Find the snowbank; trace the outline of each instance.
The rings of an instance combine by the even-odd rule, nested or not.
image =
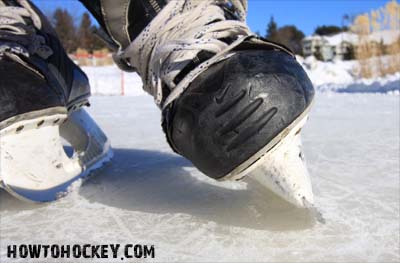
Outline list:
[[[142,82],[140,76],[136,73],[130,73],[122,72],[117,66],[113,65],[111,66],[101,66],[97,67],[93,66],[88,66],[82,67],[83,71],[87,74],[91,87],[92,94],[99,95],[122,95],[137,96],[145,94],[142,88]]]
[[[355,77],[354,70],[356,63],[355,61],[344,61],[324,62],[318,61],[313,57],[302,58],[298,56],[297,59],[307,73],[314,85],[317,91],[322,92],[334,92],[363,93],[367,92],[380,93],[388,93],[399,94],[400,88],[400,72],[383,78],[367,79],[359,79]],[[140,77],[135,73],[123,73],[114,64],[113,66],[95,67],[83,67],[89,78],[92,89],[92,94],[99,95],[122,95],[137,96],[145,94],[142,88],[142,83]]]
[[[316,87],[326,84],[330,83],[339,84],[350,84],[354,82],[354,78],[351,73],[354,67],[354,62],[350,61],[321,62],[317,60],[312,56],[305,59],[300,58],[302,57],[297,57],[298,60],[302,65],[311,80]]]
[[[384,78],[355,80],[355,82],[347,85],[341,84],[326,84],[318,87],[320,91],[334,91],[342,93],[386,93],[390,94],[399,95],[400,87],[400,73],[396,73],[396,74],[384,77]]]
[[[355,76],[356,61],[345,61],[323,62],[317,60],[313,57],[302,58],[298,56],[297,59],[306,71],[317,91],[321,92],[362,93],[384,93],[399,94],[400,88],[400,71],[392,75],[371,79],[360,79]]]

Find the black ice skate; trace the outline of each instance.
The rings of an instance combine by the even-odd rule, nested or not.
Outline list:
[[[0,158],[0,184],[5,190],[22,199],[40,202],[54,200],[65,193],[72,182],[86,175],[110,158],[112,154],[108,140],[101,130],[81,106],[87,105],[90,92],[87,77],[68,57],[47,20],[30,2],[23,0],[0,0]],[[69,158],[64,151],[61,136],[70,143],[74,151],[73,156]]]
[[[182,1],[144,0],[93,1],[82,0],[103,26],[105,39],[116,48],[115,60],[122,69],[137,71],[143,80],[145,90],[154,96],[156,102],[163,111],[163,127],[172,149],[189,159],[196,167],[207,175],[218,180],[231,179],[237,180],[249,175],[290,202],[300,207],[307,207],[313,203],[311,185],[301,150],[300,131],[306,121],[314,95],[313,86],[292,52],[283,46],[255,36],[244,23],[247,7],[247,0],[190,0]]]

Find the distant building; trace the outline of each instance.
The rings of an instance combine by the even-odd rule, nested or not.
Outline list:
[[[302,40],[303,48],[303,53],[305,57],[313,55],[319,50],[321,56],[324,61],[343,60],[344,56],[350,47],[357,48],[359,41],[359,36],[353,33],[343,32],[338,34],[330,36],[323,36],[315,35],[306,37]],[[394,42],[399,39],[400,35],[400,31],[387,31],[374,32],[368,35],[369,41],[374,42],[378,44],[383,43],[384,45],[388,45]]]
[[[326,40],[322,37],[318,35],[312,35],[314,36],[309,36],[305,37],[302,41],[303,49],[303,54],[305,57],[313,55],[317,52],[317,49],[327,45]]]

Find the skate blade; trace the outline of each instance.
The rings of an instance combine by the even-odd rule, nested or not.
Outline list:
[[[311,182],[302,151],[302,147],[300,135],[300,131],[307,118],[303,118],[292,131],[275,146],[256,162],[252,170],[249,169],[247,179],[256,181],[270,190],[282,198],[300,208],[308,208],[312,209],[314,201]]]
[[[222,179],[239,180],[245,178],[251,180],[256,181],[282,198],[300,208],[312,208],[314,203],[311,183],[302,151],[301,150],[301,143],[300,132],[308,118],[309,108],[301,115],[293,123],[266,146],[248,160]]]
[[[83,108],[69,114],[57,114],[18,122],[2,130],[0,134],[0,154],[1,162],[0,173],[1,187],[19,199],[37,202],[45,202],[55,200],[65,195],[73,182],[86,176],[95,169],[100,168],[102,164],[111,159],[112,153],[108,139]],[[64,150],[61,137],[70,143],[74,151],[73,157],[68,157]]]

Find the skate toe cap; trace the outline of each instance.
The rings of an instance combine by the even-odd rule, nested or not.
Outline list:
[[[271,50],[251,50],[249,51],[240,51],[228,59],[213,66],[194,80],[187,90],[174,102],[172,118],[167,132],[170,141],[178,152],[193,162],[193,164],[207,175],[214,178],[219,179],[226,175],[272,141],[279,134],[303,113],[311,103],[314,95],[314,89],[305,72],[294,58],[285,53]]]

